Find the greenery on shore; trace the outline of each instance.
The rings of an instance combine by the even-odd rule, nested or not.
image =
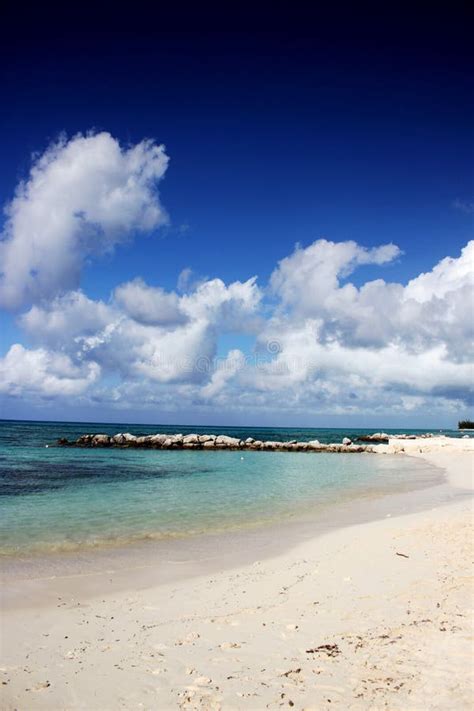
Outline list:
[[[461,429],[474,429],[474,422],[469,420],[458,421],[458,428]]]

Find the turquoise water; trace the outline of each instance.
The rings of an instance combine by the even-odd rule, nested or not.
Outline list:
[[[280,452],[123,450],[117,449],[77,449],[44,447],[63,435],[71,440],[85,432],[107,432],[129,431],[135,434],[158,432],[223,432],[237,436],[270,439],[318,439],[322,441],[340,441],[344,435],[354,436],[364,431],[236,428],[190,428],[184,427],[8,422],[0,423],[0,553],[6,555],[122,544],[139,540],[186,536],[259,525],[276,520],[288,519],[337,502],[428,485],[433,481],[432,471],[421,462],[397,457],[381,457],[366,455],[286,453]]]

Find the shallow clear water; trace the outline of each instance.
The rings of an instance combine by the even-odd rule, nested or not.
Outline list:
[[[197,428],[160,426],[100,425],[65,423],[31,423],[2,421],[0,425],[0,554],[15,554],[38,551],[75,549],[147,539],[183,536],[250,526],[297,516],[316,508],[345,500],[426,486],[433,482],[432,470],[419,460],[365,455],[288,453],[280,452],[121,450],[117,449],[69,449],[44,446],[63,436],[73,439],[85,432],[105,432],[111,434],[121,431],[143,434],[155,432],[223,432],[242,437],[331,441],[340,441],[344,435],[354,436],[364,431],[236,428]]]

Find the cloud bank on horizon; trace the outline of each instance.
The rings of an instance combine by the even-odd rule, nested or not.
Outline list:
[[[380,278],[355,286],[350,277],[361,265],[384,266],[404,256],[395,244],[383,244],[369,249],[352,241],[336,242],[320,238],[305,248],[297,245],[292,253],[276,264],[268,284],[259,284],[256,277],[227,284],[219,278],[190,283],[187,264],[176,290],[168,291],[133,274],[128,282],[117,284],[107,301],[89,298],[80,288],[81,274],[90,259],[98,258],[138,232],[151,232],[168,221],[156,190],[169,162],[164,147],[147,140],[125,149],[107,132],[60,139],[34,160],[28,180],[20,183],[7,210],[0,248],[0,306],[18,314],[18,322],[31,347],[15,342],[0,361],[0,394],[34,403],[80,401],[92,409],[108,408],[162,411],[239,411],[343,414],[464,411],[473,401],[473,334],[474,241],[468,242],[459,255],[447,257],[406,284],[388,282]],[[251,353],[234,347],[218,359],[219,338],[231,334],[254,338]]]

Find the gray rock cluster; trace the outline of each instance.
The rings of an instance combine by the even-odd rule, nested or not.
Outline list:
[[[129,433],[119,433],[112,436],[104,434],[84,434],[73,442],[63,439],[58,440],[59,446],[93,447],[142,448],[153,449],[186,449],[219,450],[282,451],[315,452],[367,452],[374,451],[369,447],[352,443],[351,439],[345,438],[342,443],[322,444],[317,439],[308,442],[288,441],[267,441],[257,440],[250,437],[244,440],[226,435],[200,434],[158,434],[142,436],[136,436]]]
[[[372,434],[362,435],[357,438],[357,441],[365,442],[378,443],[388,443],[390,439],[405,440],[414,440],[420,438],[431,438],[435,436],[431,433],[427,433],[418,435],[412,434],[388,434],[384,432],[378,432]]]
[[[367,442],[380,443],[388,443],[390,436],[383,432],[378,432],[372,434],[362,435],[357,438],[357,441]]]

